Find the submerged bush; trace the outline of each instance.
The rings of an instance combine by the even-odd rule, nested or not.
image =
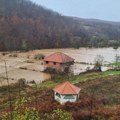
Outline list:
[[[16,54],[10,54],[9,57],[18,57],[18,55]]]
[[[34,57],[34,59],[39,60],[44,59],[45,56],[42,54],[36,54]]]
[[[18,85],[19,84],[22,86],[26,85],[26,79],[22,78],[21,77],[18,81]]]

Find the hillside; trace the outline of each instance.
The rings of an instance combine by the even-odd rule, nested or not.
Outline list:
[[[86,35],[88,35],[89,36],[88,45],[92,46],[90,45],[92,44],[94,46],[101,46],[101,47],[105,45],[105,44],[109,46],[117,44],[120,44],[120,34],[119,36],[120,30],[120,22],[114,22],[101,20],[95,19],[90,19],[74,18],[73,16],[73,20],[76,20],[78,22],[78,26],[83,30],[85,31]]]
[[[11,51],[12,50],[26,50],[33,49],[54,48],[61,48],[74,47],[76,48],[89,46],[90,47],[100,47],[107,46],[116,45],[120,44],[120,24],[111,22],[105,22],[98,20],[75,19],[76,18],[67,17],[63,16],[58,13],[42,7],[37,5],[33,3],[29,0],[11,0],[7,1],[3,0],[0,0],[0,50],[2,51],[7,50]]]
[[[120,87],[120,77],[119,79],[120,72],[118,71],[107,71],[102,73],[97,72],[82,74],[77,76],[73,76],[69,78],[67,77],[69,76],[62,76],[51,80],[45,81],[37,86],[31,87],[25,84],[23,84],[22,80],[19,84],[19,82],[10,86],[11,92],[12,106],[14,106],[11,113],[14,115],[14,120],[16,117],[16,120],[20,120],[19,115],[21,115],[26,120],[26,113],[30,118],[34,118],[34,120],[84,120],[119,120],[120,116],[120,93],[119,95]],[[57,102],[54,100],[53,91],[52,89],[57,85],[55,84],[59,84],[66,81],[69,81],[76,84],[78,87],[82,88],[80,94],[80,98],[77,102],[73,103],[68,102],[65,104],[61,105]],[[8,95],[8,87],[6,86],[2,86],[4,87],[0,87],[1,94],[0,95],[0,102],[1,100],[0,109],[0,119],[10,110]],[[68,112],[71,113],[65,116],[64,113],[56,114],[57,119],[55,119],[53,115],[52,119],[51,116],[52,112],[57,109],[60,109]],[[66,117],[69,116],[72,115],[73,119],[65,119],[62,117],[64,119],[58,119],[61,115],[62,116]],[[30,113],[29,108],[32,112],[32,108],[34,108],[34,112],[36,109],[38,114],[37,114],[40,118],[38,119],[35,112]],[[46,114],[48,114],[48,118],[46,118]],[[6,119],[1,119],[4,120],[8,120],[7,116]],[[27,103],[24,101],[27,100]],[[16,104],[17,102],[17,106],[16,108]],[[113,74],[112,76],[110,75]],[[19,101],[17,100],[20,99]]]

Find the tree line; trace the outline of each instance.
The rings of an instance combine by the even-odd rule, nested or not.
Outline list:
[[[120,43],[119,39],[120,37],[119,27],[114,25],[107,25],[100,29],[101,24],[95,24],[87,22],[82,22],[69,17],[66,17],[58,13],[40,6],[33,3],[29,0],[10,0],[8,1],[4,0],[0,0],[0,51],[24,50],[42,49],[49,48],[63,48],[72,47],[76,48],[83,47],[96,47],[100,46],[101,47],[114,45],[109,43],[109,39],[115,39],[115,44],[119,45]],[[86,29],[87,27],[91,29]],[[95,32],[96,30],[100,32]]]

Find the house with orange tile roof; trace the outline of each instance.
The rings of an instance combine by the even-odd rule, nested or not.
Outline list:
[[[74,85],[69,82],[64,82],[66,83],[63,83],[57,86],[53,89],[54,93],[54,99],[62,104],[66,102],[74,102],[78,100],[79,99],[79,95],[81,90],[81,88],[78,88],[78,87]]]
[[[69,69],[72,64],[73,66],[74,60],[74,59],[67,55],[63,53],[59,52],[52,54],[44,58],[44,64],[45,68],[51,68],[61,72],[69,72]]]

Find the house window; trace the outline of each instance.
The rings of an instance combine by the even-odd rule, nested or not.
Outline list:
[[[46,61],[46,65],[47,64],[50,62]]]
[[[52,63],[55,65],[56,65],[56,62]]]

